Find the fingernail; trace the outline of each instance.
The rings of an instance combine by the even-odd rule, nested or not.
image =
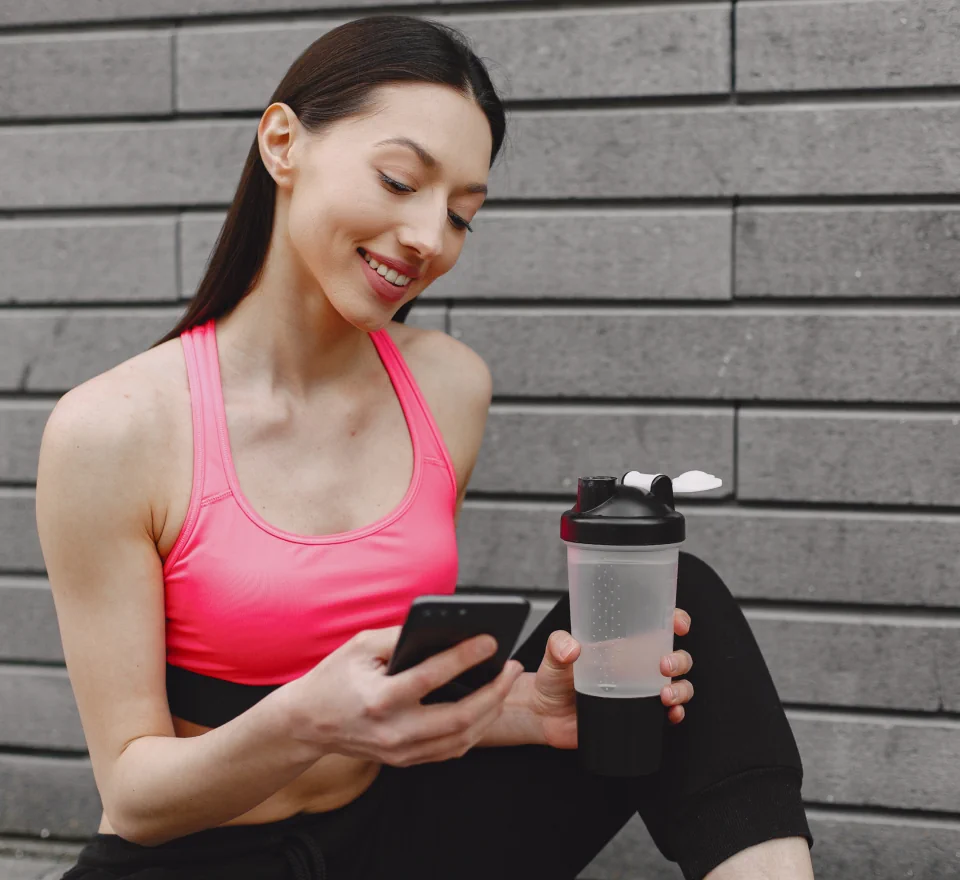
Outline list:
[[[678,665],[675,658],[670,655],[667,659],[667,666],[670,672],[677,672]]]
[[[678,694],[676,688],[670,687],[667,688],[668,694],[668,698],[672,703],[678,699]]]

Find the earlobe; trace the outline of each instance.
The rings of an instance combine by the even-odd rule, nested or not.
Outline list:
[[[258,139],[260,155],[265,167],[278,186],[282,187],[290,184],[294,170],[293,149],[298,121],[296,116],[286,104],[274,103],[264,113],[258,127]]]

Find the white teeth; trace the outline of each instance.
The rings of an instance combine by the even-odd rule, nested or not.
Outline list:
[[[385,265],[380,263],[365,253],[364,252],[363,256],[370,266],[388,281],[392,283],[396,286],[403,287],[408,285],[412,279],[407,276],[401,274]]]

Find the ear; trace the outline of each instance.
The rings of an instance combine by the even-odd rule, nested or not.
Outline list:
[[[266,169],[279,188],[289,188],[292,184],[296,168],[296,153],[294,146],[302,133],[300,123],[296,115],[288,105],[281,103],[274,103],[267,108],[260,121],[258,128],[258,139],[260,155]]]

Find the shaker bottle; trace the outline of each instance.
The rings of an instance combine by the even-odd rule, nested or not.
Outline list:
[[[659,672],[660,658],[673,650],[673,619],[675,610],[679,548],[685,538],[685,519],[674,507],[674,486],[669,476],[629,473],[619,479],[609,476],[579,478],[576,505],[561,516],[561,537],[567,547],[572,636],[581,644],[581,653],[574,665],[580,763],[588,770],[606,776],[639,776],[655,772],[660,764],[666,709],[660,701],[660,689],[671,680]],[[717,487],[721,481],[703,472],[692,472],[678,478],[688,492]]]

